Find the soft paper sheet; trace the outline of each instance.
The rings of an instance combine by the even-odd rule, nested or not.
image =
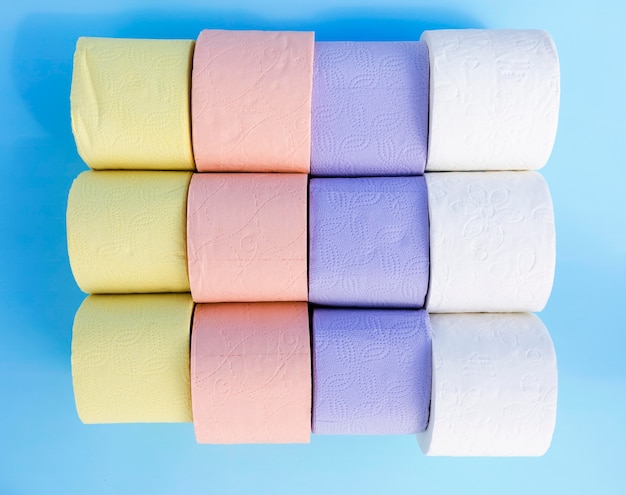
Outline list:
[[[192,296],[196,302],[307,301],[307,176],[303,174],[194,174],[191,182],[188,201],[187,237],[189,272]]]
[[[192,420],[191,409],[189,363],[190,330],[193,303],[189,294],[143,294],[139,295],[91,295],[83,302],[75,317],[72,342],[72,374],[77,411],[83,423],[188,422]]]
[[[200,304],[196,306],[192,338],[191,361],[192,399],[195,434],[198,443],[308,443],[310,436],[311,406],[311,366],[308,307],[306,303],[226,303],[222,304]]]
[[[541,321],[533,314],[431,314],[433,357],[433,386],[430,419],[426,432],[417,435],[420,446],[425,455],[438,456],[539,456],[544,454],[550,445],[556,420],[557,382],[556,356],[550,336]]]
[[[313,315],[313,432],[321,434],[409,434],[424,431],[428,421],[431,389],[431,341],[428,315],[425,310],[315,309]]]
[[[67,210],[67,232],[69,259],[76,282],[83,291],[89,293],[114,293],[189,292],[189,282],[187,271],[185,231],[187,192],[192,173],[186,172],[86,171],[82,173],[75,179],[69,194]]]
[[[313,87],[311,174],[326,176],[418,175],[424,172],[427,151],[429,64],[427,46],[421,42],[406,43],[392,42],[317,42],[315,46]]]
[[[556,135],[560,92],[560,72],[557,52],[549,34],[539,30],[484,30],[465,29],[425,31],[421,39],[427,43],[430,57],[430,120],[427,171],[480,170],[521,170],[538,169],[545,165],[550,155]]]
[[[310,180],[309,229],[310,236],[309,257],[309,302],[335,306],[422,307],[428,284],[428,210],[424,177],[319,178]]]
[[[314,37],[313,32],[281,32],[204,30],[198,35],[193,64],[191,105],[192,109],[193,146],[198,170],[204,172],[216,171],[227,172],[295,172],[308,173],[310,166],[311,104]]]
[[[430,221],[430,285],[426,307],[429,312],[494,312],[541,311],[547,303],[552,288],[556,257],[554,215],[549,189],[543,177],[535,172],[450,172],[446,173],[426,173]]]
[[[158,40],[87,38],[78,39],[75,53],[71,93],[72,126],[79,154],[92,169],[191,170],[195,168],[191,145],[189,96],[191,88],[191,64],[194,42],[190,40]]]

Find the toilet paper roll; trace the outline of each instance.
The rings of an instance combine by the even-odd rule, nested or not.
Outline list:
[[[556,135],[560,92],[560,72],[557,52],[549,34],[539,30],[468,30],[424,31],[421,39],[427,43],[430,57],[430,120],[427,171],[486,170],[509,170],[538,169],[544,166],[550,155]]]
[[[186,204],[188,186],[192,174],[187,172],[153,172],[89,171],[81,173],[75,180],[69,194],[67,213],[67,234],[69,258],[73,274],[80,289],[87,293],[186,292],[190,290],[187,269],[185,233]]]
[[[426,307],[429,312],[496,312],[541,311],[547,303],[552,287],[556,256],[554,219],[552,204],[548,187],[541,175],[535,172],[450,172],[426,174],[430,220],[430,284]]]
[[[310,436],[311,406],[311,369],[308,309],[306,303],[224,303],[220,304],[198,304],[195,309],[191,353],[192,405],[196,438],[199,443],[308,443]]]
[[[310,192],[309,301],[316,303],[335,306],[422,307],[428,284],[428,213],[426,189],[423,177],[377,177],[373,178],[319,178],[310,180]]]
[[[311,174],[326,176],[421,175],[424,171],[427,150],[429,63],[427,46],[422,42],[412,43],[378,42],[317,42],[315,46],[313,87]]]
[[[310,164],[311,104],[314,34],[310,32],[275,32],[204,30],[199,35],[194,56],[192,79],[192,109],[193,147],[198,170],[202,172],[309,172]]]
[[[313,313],[313,433],[324,434],[410,434],[424,431],[428,423],[431,389],[431,341],[428,314],[423,310],[315,309]]]
[[[189,294],[142,294],[138,295],[93,295],[86,298],[76,314],[73,330],[71,363],[75,398],[78,414],[83,423],[135,423],[158,422],[191,422],[191,408],[189,362],[190,329],[193,303]]]
[[[191,145],[189,97],[191,82],[191,64],[194,42],[190,40],[163,40],[79,38],[76,47],[70,100],[73,132],[80,156],[93,169],[191,170],[195,169]]]
[[[194,174],[191,182],[188,201],[187,238],[189,271],[192,295],[195,302],[307,301],[307,174],[215,174]]]
[[[557,376],[556,356],[550,336],[540,319],[531,314],[441,314],[431,315],[433,358],[433,382],[430,418],[427,430],[417,436],[422,451],[427,455],[450,456],[541,456],[549,447],[556,422]]]

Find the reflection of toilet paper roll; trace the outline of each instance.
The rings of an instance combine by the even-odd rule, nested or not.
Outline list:
[[[189,361],[190,329],[193,303],[189,294],[93,295],[84,300],[75,317],[72,342],[72,372],[76,405],[81,420],[86,423],[188,422],[192,420],[191,413]]]
[[[427,43],[430,57],[430,120],[427,171],[478,170],[524,170],[541,168],[548,160],[556,135],[559,106],[559,86],[560,70],[555,46],[549,34],[539,30],[479,30],[470,29],[425,31],[421,39]]]
[[[186,172],[87,171],[80,174],[73,184],[69,194],[67,213],[67,227],[68,249],[71,266],[76,282],[83,291],[90,293],[120,293],[189,292],[189,282],[187,271],[185,229],[187,190],[192,173]]]
[[[313,432],[320,434],[413,434],[424,430],[428,422],[431,388],[432,353],[428,314],[425,310],[354,309],[314,309],[313,320]]]
[[[426,160],[428,125],[428,98],[429,68],[428,51],[424,42],[320,42],[315,44],[315,58],[313,84],[311,174],[324,176],[423,175]]]
[[[426,173],[430,222],[430,283],[426,306],[429,312],[492,312],[541,311],[547,302],[551,291],[555,267],[556,254],[553,210],[548,186],[540,174],[533,172],[451,172],[447,173]]]
[[[76,45],[71,94],[72,127],[80,156],[93,169],[191,170],[195,169],[191,143],[189,97],[191,86],[191,64],[194,42],[190,40],[163,40],[80,38]]]
[[[311,372],[309,323],[307,302],[286,303],[242,303],[198,304],[194,314],[191,354],[192,403],[195,433],[198,443],[309,443],[311,427]]]
[[[550,336],[542,322],[534,315],[526,313],[504,314],[431,314],[433,358],[433,382],[430,418],[426,432],[417,435],[420,446],[425,455],[454,456],[539,456],[544,454],[550,445],[556,419],[557,381],[556,356]]]
[[[313,32],[280,32],[203,30],[197,40],[193,63],[191,103],[192,110],[193,146],[198,172],[279,172],[308,173],[310,165],[311,103],[314,39]]]
[[[307,174],[213,174],[194,174],[189,190],[187,227],[188,261],[192,295],[195,302],[220,302],[307,301]]]

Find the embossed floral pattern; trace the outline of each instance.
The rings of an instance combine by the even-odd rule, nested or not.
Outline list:
[[[546,32],[538,30],[468,30],[427,30],[422,36],[429,49],[431,71],[430,100],[430,120],[427,171],[486,170],[531,170],[543,167],[550,155],[556,135],[559,106],[559,63],[553,42]]]
[[[472,183],[467,186],[466,195],[467,199],[456,202],[450,204],[450,208],[455,212],[461,213],[467,217],[463,230],[463,238],[470,241],[474,257],[481,260],[487,259],[490,250],[499,248],[504,241],[504,231],[503,224],[520,223],[524,218],[520,210],[516,208],[507,208],[510,192],[506,187],[487,191],[478,183]]]
[[[311,364],[308,309],[306,303],[226,303],[222,304],[198,304],[195,308],[191,355],[191,390],[195,433],[198,443],[308,443],[310,435],[311,407]]]
[[[536,172],[448,172],[426,174],[429,203],[430,229],[430,284],[426,309],[432,312],[481,312],[540,311],[546,303],[551,292],[555,263],[555,233],[550,194],[544,179]]]
[[[71,267],[77,283],[83,291],[91,293],[189,292],[189,280],[187,272],[185,232],[186,201],[191,172],[121,171],[88,171],[80,174],[73,184],[69,195],[67,213],[67,227],[68,249]]]
[[[425,43],[369,42],[318,42],[315,46],[313,86],[311,170],[312,175],[331,176],[414,175],[423,174],[426,160],[428,125],[428,92],[429,76],[428,53]]]
[[[188,294],[135,294],[131,295],[92,295],[85,300],[76,314],[72,340],[72,373],[75,399],[79,416],[84,423],[187,422],[192,420],[191,411],[189,360],[190,330],[193,302]]]
[[[91,38],[81,37],[77,42],[74,60],[71,94],[72,128],[79,153],[85,162],[93,169],[193,170],[195,166],[192,152],[189,104],[191,61],[194,44],[193,40],[158,40]]]
[[[214,174],[195,174],[191,182],[188,200],[187,225],[187,250],[192,296],[196,302],[296,301],[307,301],[307,176],[303,174]]]
[[[324,309],[315,309],[313,316],[313,355],[314,371],[313,432],[324,434],[408,434],[423,431],[427,425],[430,400],[431,378],[431,344],[427,313],[423,310]]]
[[[309,224],[310,239],[309,254],[309,300],[316,303],[338,306],[383,306],[419,308],[423,306],[428,282],[428,210],[423,177],[382,178],[368,178],[312,179],[310,183],[310,201]]]
[[[535,456],[543,454],[550,444],[556,419],[557,373],[555,352],[549,334],[539,319],[531,314],[431,314],[434,368],[431,413],[427,431],[418,435],[421,448],[428,455]]]
[[[314,34],[309,32],[276,32],[205,30],[199,34],[194,53],[191,100],[194,154],[198,171],[207,172],[287,172],[308,173],[310,168],[311,104]]]

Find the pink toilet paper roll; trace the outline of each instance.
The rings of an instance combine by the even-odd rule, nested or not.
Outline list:
[[[308,309],[306,303],[226,303],[222,304],[201,304],[196,306],[193,323],[191,353],[192,406],[196,438],[199,443],[308,443],[310,438],[311,406],[311,366]]]
[[[314,34],[310,32],[276,32],[203,30],[198,37],[193,60],[191,105],[192,111],[192,139],[197,170],[202,172],[215,171],[260,172],[299,172],[308,173],[310,165],[311,109]]]
[[[195,302],[307,301],[307,174],[194,174],[190,186],[188,198],[187,227],[188,263],[192,296]]]

